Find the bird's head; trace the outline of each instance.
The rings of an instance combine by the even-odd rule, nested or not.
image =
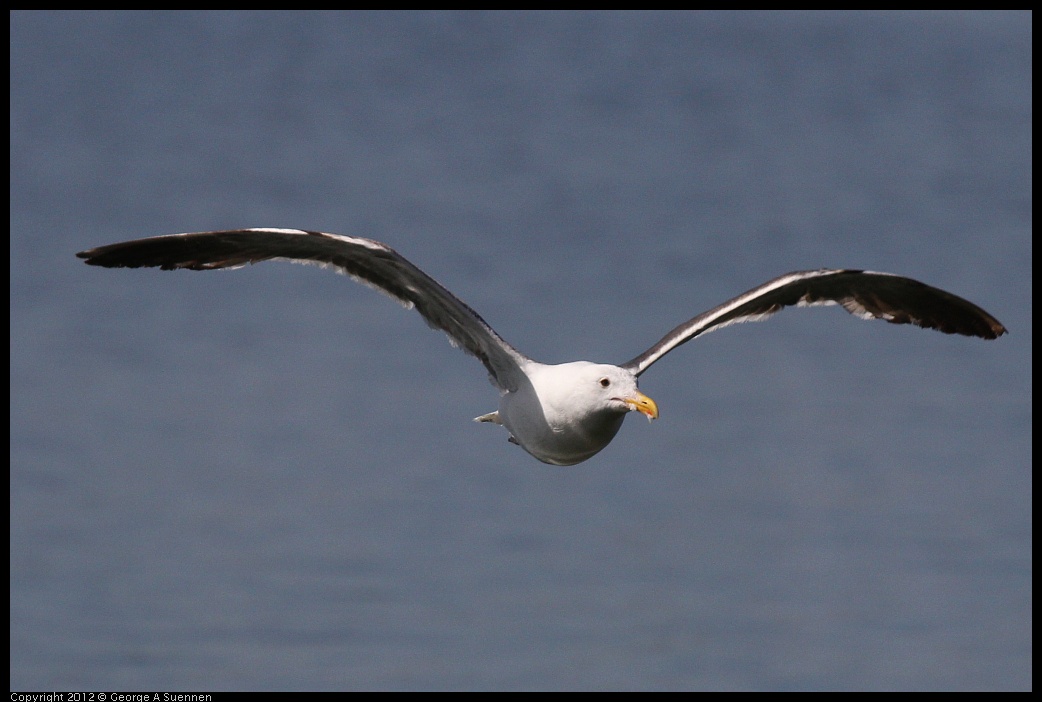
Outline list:
[[[554,382],[556,398],[574,408],[581,407],[588,408],[589,413],[598,413],[604,411],[621,414],[637,410],[650,420],[658,418],[659,412],[656,403],[638,389],[636,376],[630,371],[611,364],[598,364],[581,361],[554,366]]]

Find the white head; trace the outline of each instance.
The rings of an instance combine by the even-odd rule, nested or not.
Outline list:
[[[631,372],[615,365],[579,361],[543,367],[531,377],[548,420],[554,416],[565,416],[580,420],[595,415],[622,415],[631,411],[639,411],[650,419],[658,418],[658,410],[655,402],[638,390],[636,376]]]

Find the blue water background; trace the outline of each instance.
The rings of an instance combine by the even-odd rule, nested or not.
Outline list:
[[[735,689],[1029,689],[1031,685],[1031,59],[1031,14],[1019,12],[849,13],[549,13],[13,12],[11,24],[11,689]],[[219,274],[87,268],[73,253],[121,239],[242,226],[302,227],[385,240],[471,304],[507,339],[537,360],[628,360],[686,318],[783,272],[834,265],[897,272],[949,289],[983,305],[1011,329],[994,343],[855,319],[835,309],[800,311],[714,333],[674,352],[640,379],[663,413],[652,426],[632,416],[608,450],[575,468],[545,467],[508,442],[502,429],[469,421],[497,405],[483,368],[386,297],[322,270],[273,263]]]

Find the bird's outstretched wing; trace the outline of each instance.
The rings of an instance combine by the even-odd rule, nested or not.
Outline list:
[[[478,358],[488,370],[494,383],[504,390],[514,390],[523,375],[521,367],[529,360],[501,338],[476,312],[427,274],[389,247],[379,242],[363,238],[291,229],[257,228],[225,231],[177,234],[122,242],[77,253],[87,264],[108,267],[156,267],[166,270],[182,269],[205,270],[237,267],[268,260],[279,260],[330,267],[388,295],[408,308],[415,308],[431,327],[445,331],[452,343]]]
[[[622,366],[638,376],[668,352],[702,334],[731,324],[762,320],[789,306],[840,305],[853,315],[866,319],[881,319],[894,324],[913,324],[947,333],[995,339],[1008,331],[1001,323],[978,306],[953,294],[908,278],[886,273],[837,269],[822,269],[785,274],[753,289],[676,327],[653,346]]]

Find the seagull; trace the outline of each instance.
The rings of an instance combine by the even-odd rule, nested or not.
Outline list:
[[[912,279],[887,273],[841,269],[822,269],[787,273],[752,289],[675,327],[643,353],[620,365],[582,361],[543,365],[520,352],[498,335],[472,308],[389,246],[370,239],[305,230],[270,228],[175,234],[121,242],[77,253],[89,266],[205,270],[235,268],[271,259],[331,268],[392,297],[407,308],[415,308],[430,327],[444,331],[452,344],[480,360],[500,394],[499,409],[474,419],[503,426],[509,433],[509,440],[543,463],[563,466],[581,463],[604,449],[615,436],[629,412],[637,411],[651,420],[660,416],[656,403],[638,389],[638,377],[669,352],[704,333],[736,323],[762,320],[789,306],[838,305],[857,317],[934,329],[946,333],[996,340],[1008,330],[986,311],[963,298]]]

